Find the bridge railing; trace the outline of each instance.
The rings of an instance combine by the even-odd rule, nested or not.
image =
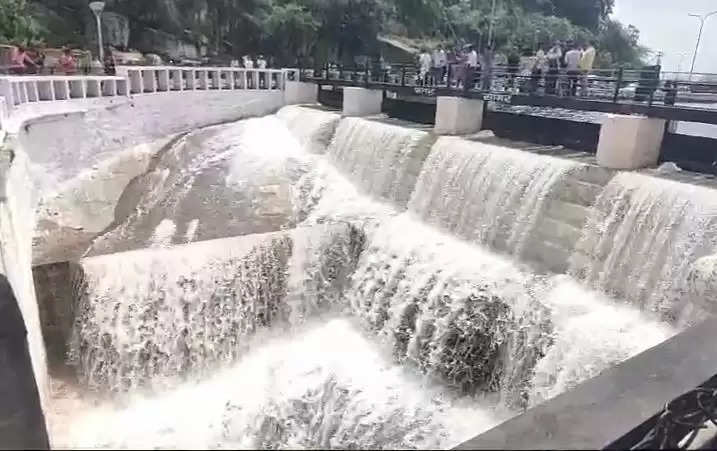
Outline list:
[[[357,85],[382,85],[388,88],[395,87],[438,88],[498,94],[525,95],[545,97],[572,97],[616,103],[627,103],[640,102],[648,104],[659,103],[666,105],[701,103],[717,103],[717,76],[713,75],[666,72],[661,72],[658,67],[648,67],[637,69],[596,69],[588,72],[546,68],[536,71],[523,67],[497,65],[489,71],[467,70],[463,64],[452,64],[446,70],[434,69],[424,73],[414,65],[392,65],[381,68],[335,66],[301,71],[301,78],[308,81],[323,81]]]
[[[83,75],[26,75],[0,76],[0,130],[4,127],[14,110],[25,105],[40,104],[51,102],[123,97],[160,93],[194,91],[235,91],[239,90],[278,91],[284,90],[287,81],[294,80],[298,81],[300,77],[298,69],[250,69],[230,67],[131,66],[117,66],[115,76]]]
[[[129,84],[129,94],[135,94],[179,91],[216,90],[283,90],[286,76],[289,70],[281,69],[251,69],[227,67],[186,67],[164,66],[123,66],[117,68],[117,74],[127,79]]]
[[[121,77],[113,76],[6,76],[0,78],[0,96],[4,97],[8,109],[12,109],[25,104],[49,101],[81,99],[122,96],[128,95],[127,79]]]

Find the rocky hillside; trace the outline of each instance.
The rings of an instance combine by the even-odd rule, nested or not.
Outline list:
[[[206,38],[198,31],[211,28],[208,19],[207,0],[106,0],[106,9],[102,16],[104,42],[120,49],[132,48],[146,53],[150,52],[177,59],[195,59],[207,54]],[[29,3],[29,8],[43,33],[48,44],[54,46],[70,45],[96,48],[96,27],[94,18],[85,0],[35,0]]]

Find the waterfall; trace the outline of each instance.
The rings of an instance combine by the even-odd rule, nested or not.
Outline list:
[[[305,107],[293,106],[288,106],[283,108],[277,113],[277,117],[285,123],[292,135],[296,138],[299,143],[307,152],[315,154],[324,154],[326,151],[334,135],[337,126],[341,118],[339,114]]]
[[[157,448],[232,449],[310,449],[322,448],[381,449],[447,449],[469,438],[478,430],[484,430],[496,424],[500,419],[470,400],[461,400],[453,393],[428,384],[392,363],[347,320],[332,320],[319,324],[313,324],[306,330],[285,333],[280,337],[262,337],[260,344],[236,365],[196,384],[185,384],[177,390],[152,397],[137,396],[127,405],[92,406],[77,400],[66,402],[60,408],[75,411],[76,421],[56,430],[57,442],[69,448],[132,449],[146,447],[148,443]]]
[[[644,310],[658,313],[663,319],[674,322],[699,318],[680,318],[688,303],[686,283],[691,264],[701,257],[713,253],[717,244],[717,203],[713,190],[698,186],[632,173],[619,173],[608,185],[598,199],[571,260],[571,275],[593,287]]]
[[[78,277],[76,317],[70,342],[70,363],[76,367],[80,383],[90,390],[102,392],[123,392],[134,388],[159,385],[174,378],[205,373],[218,365],[232,363],[245,351],[244,340],[262,329],[331,308],[330,301],[341,294],[341,285],[347,276],[343,265],[350,265],[360,248],[360,237],[346,226],[320,228],[200,242],[171,248],[155,248],[83,259]],[[293,284],[293,289],[312,292],[316,295],[304,305],[287,304],[286,299],[289,286],[290,261],[303,260],[301,268],[307,279]],[[308,254],[300,257],[293,254],[294,237],[314,233],[314,244]]]
[[[449,448],[532,406],[536,405],[669,338],[679,329],[663,320],[666,312],[680,312],[681,284],[691,263],[714,249],[710,190],[631,174],[619,175],[603,189],[607,177],[576,162],[457,138],[436,138],[424,131],[300,107],[286,107],[276,115],[189,133],[164,152],[127,191],[117,222],[80,263],[76,276],[76,302],[68,362],[76,371],[75,392],[60,400],[56,417],[73,417],[71,424],[58,423],[55,443],[68,447],[132,448],[136,446],[218,448]],[[571,256],[571,275],[538,274],[519,262],[534,241],[553,239]]]
[[[665,340],[676,332],[630,307],[614,306],[608,298],[587,290],[569,279],[536,276],[518,267],[513,261],[465,243],[419,223],[408,213],[378,225],[368,236],[366,249],[360,259],[347,300],[352,315],[362,318],[366,326],[389,345],[396,361],[410,366],[464,393],[497,395],[502,406],[519,409],[554,396],[614,365]]]
[[[363,192],[379,200],[391,203],[400,208],[404,208],[409,199],[424,161],[428,154],[433,138],[426,132],[370,120],[358,118],[345,118],[340,122],[333,140],[329,147],[328,153],[331,160],[340,171],[345,174]]]
[[[438,140],[426,162],[409,204],[409,209],[422,219],[470,241],[517,254],[521,252],[543,210],[546,200],[562,177],[578,164],[565,160],[537,155],[527,152],[454,138],[443,137]]]

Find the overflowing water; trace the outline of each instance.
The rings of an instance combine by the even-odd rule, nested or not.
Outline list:
[[[547,198],[558,182],[576,164],[566,160],[550,158],[521,151],[479,143],[474,143],[458,138],[440,138],[426,162],[408,207],[424,220],[441,227],[467,240],[496,249],[519,253],[530,236]]]
[[[487,409],[448,390],[431,385],[393,363],[348,320],[331,320],[321,325],[309,325],[300,331],[286,332],[280,338],[263,336],[261,346],[243,357],[234,365],[200,382],[186,384],[172,391],[153,397],[136,396],[123,403],[105,404],[97,408],[78,399],[65,399],[53,412],[60,417],[72,409],[78,413],[71,424],[58,423],[54,436],[57,443],[73,448],[136,449],[150,446],[167,449],[259,449],[373,448],[414,449],[446,448],[471,437],[475,430],[483,430],[498,422]]]
[[[683,313],[689,313],[686,283],[691,264],[701,257],[713,253],[717,245],[717,200],[712,189],[631,173],[622,173],[613,178],[598,199],[572,260],[571,274],[590,285],[643,310],[655,312],[665,319],[674,322],[679,320],[694,321],[700,318],[682,318]]]
[[[409,199],[419,173],[428,154],[433,139],[428,133],[394,125],[368,121],[360,118],[345,118],[339,125],[328,151],[332,163],[350,178],[363,192],[383,201],[391,202],[400,208],[404,208]]]
[[[578,163],[455,138],[436,138],[423,131],[291,106],[270,117],[196,132],[179,141],[146,177],[160,179],[138,197],[138,208],[108,234],[142,232],[142,250],[83,258],[76,279],[77,302],[68,362],[77,374],[53,409],[55,443],[64,446],[123,448],[154,446],[164,448],[449,448],[528,408],[551,398],[672,336],[685,302],[682,284],[692,262],[713,250],[711,191],[633,174],[620,174],[604,189],[595,204],[570,208],[590,213],[571,256],[571,276],[539,273],[519,261],[525,245],[537,239],[550,200],[589,197],[564,193],[566,178],[580,169]],[[206,233],[208,210],[219,209],[272,226],[241,229],[230,226],[219,236]],[[183,202],[202,177],[219,177],[223,198],[236,199],[236,204],[208,200],[198,211]],[[566,229],[583,226],[579,213]],[[276,214],[255,215],[273,206]],[[241,209],[245,198],[253,208]]]

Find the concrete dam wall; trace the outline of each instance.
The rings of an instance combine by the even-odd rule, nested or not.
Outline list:
[[[265,447],[449,448],[559,394],[664,341],[712,313],[714,238],[711,233],[713,188],[681,174],[617,172],[597,167],[590,159],[535,149],[521,150],[481,136],[441,137],[422,127],[383,118],[348,118],[312,107],[283,107],[272,95],[225,124],[208,126],[222,119],[144,128],[141,134],[90,138],[80,124],[105,122],[93,115],[129,120],[123,113],[96,111],[33,123],[12,143],[17,154],[40,153],[49,130],[94,140],[78,147],[77,167],[68,149],[31,163],[57,178],[26,184],[41,188],[34,238],[19,227],[12,237],[27,244],[15,257],[21,271],[7,276],[20,302],[36,309],[24,314],[36,375],[48,374],[37,362],[50,362],[49,380],[37,382],[54,390],[42,398],[51,442],[58,447],[130,448],[134,446]],[[199,413],[190,426],[181,413],[189,404]],[[30,199],[22,213],[34,217]]]

